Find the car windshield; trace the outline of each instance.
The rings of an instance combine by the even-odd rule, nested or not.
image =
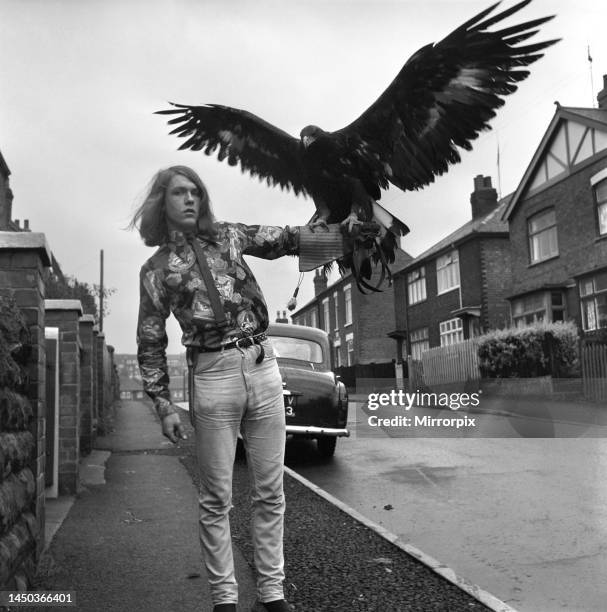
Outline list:
[[[272,336],[272,343],[277,357],[302,361],[317,364],[323,363],[323,354],[321,345],[311,340],[280,336]]]

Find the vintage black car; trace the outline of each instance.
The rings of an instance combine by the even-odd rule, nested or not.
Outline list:
[[[274,347],[283,382],[283,392],[285,404],[287,436],[316,439],[319,453],[326,458],[334,455],[337,437],[350,435],[347,427],[348,399],[346,387],[333,373],[331,365],[331,345],[327,333],[319,329],[305,326],[276,323],[270,323],[268,334]]]

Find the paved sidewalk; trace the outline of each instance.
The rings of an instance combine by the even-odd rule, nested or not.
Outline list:
[[[174,612],[210,612],[212,608],[202,567],[197,532],[196,470],[192,436],[174,447],[160,435],[159,424],[149,403],[130,401],[117,408],[114,433],[97,440],[95,452],[82,461],[81,473],[86,484],[75,498],[47,502],[48,536],[58,527],[41,564],[38,589],[75,591],[79,612]],[[322,492],[315,492],[298,477],[285,475],[287,506],[285,538],[286,576],[285,591],[298,612],[462,612],[511,609],[474,585],[466,584],[447,567],[413,549],[407,551],[386,532]],[[253,556],[248,525],[251,517],[248,471],[241,456],[235,461],[233,509],[231,515],[233,544],[240,589],[240,612],[251,610],[256,597],[252,569]],[[187,413],[182,412],[182,420],[191,434]]]
[[[83,487],[74,500],[66,497],[47,501],[48,537],[57,528],[41,565],[42,586],[47,589],[76,591],[77,610],[87,612],[133,611],[160,612],[177,610],[205,612],[212,609],[198,541],[197,522],[197,495],[190,476],[179,459],[188,451],[172,445],[161,435],[158,421],[149,403],[128,401],[117,407],[114,433],[97,439],[96,452],[82,461]],[[250,610],[256,598],[252,570],[235,546],[236,571],[240,586],[240,610]],[[100,465],[107,458],[104,477]]]

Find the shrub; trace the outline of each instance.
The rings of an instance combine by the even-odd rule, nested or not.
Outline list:
[[[578,333],[575,324],[571,322],[559,322],[555,323],[540,323],[522,328],[514,328],[493,331],[480,337],[478,347],[479,365],[482,376],[488,378],[533,377],[551,374],[557,376],[571,375],[578,368]]]
[[[25,383],[26,379],[25,365],[31,348],[29,342],[29,333],[21,312],[13,300],[0,295],[0,387],[4,386],[15,389],[22,387]]]

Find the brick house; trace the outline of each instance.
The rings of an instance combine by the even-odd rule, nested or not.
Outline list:
[[[381,293],[360,294],[350,273],[329,286],[320,271],[316,270],[314,281],[315,297],[292,315],[292,323],[324,329],[331,337],[334,349],[333,361],[335,367],[364,364],[390,362],[396,357],[394,343],[388,335],[395,327],[394,298],[394,286],[385,286]],[[395,261],[390,267],[393,273],[397,272],[413,258],[401,249],[397,249]],[[371,283],[376,285],[380,273],[377,267],[373,271]]]
[[[474,190],[471,195],[472,219],[408,263],[395,277],[395,295],[396,329],[393,334],[398,343],[398,350],[406,349],[406,353],[417,359],[429,348],[457,343],[491,329],[505,327],[509,322],[509,305],[506,298],[510,290],[510,248],[507,223],[501,219],[510,198],[504,198],[498,202],[497,193],[491,183],[491,178],[479,175],[474,180]]]
[[[115,354],[114,359],[120,383],[120,399],[129,400],[143,400],[148,398],[144,391],[137,356],[136,354]],[[173,401],[184,401],[186,397],[187,371],[187,365],[184,353],[177,355],[166,355],[170,383],[169,386]]]
[[[555,113],[504,215],[509,224],[512,248],[512,290],[509,296],[513,324],[523,325],[538,321],[573,320],[585,334],[607,329],[607,75],[604,76],[604,88],[598,95],[599,108],[570,108],[557,105]]]

